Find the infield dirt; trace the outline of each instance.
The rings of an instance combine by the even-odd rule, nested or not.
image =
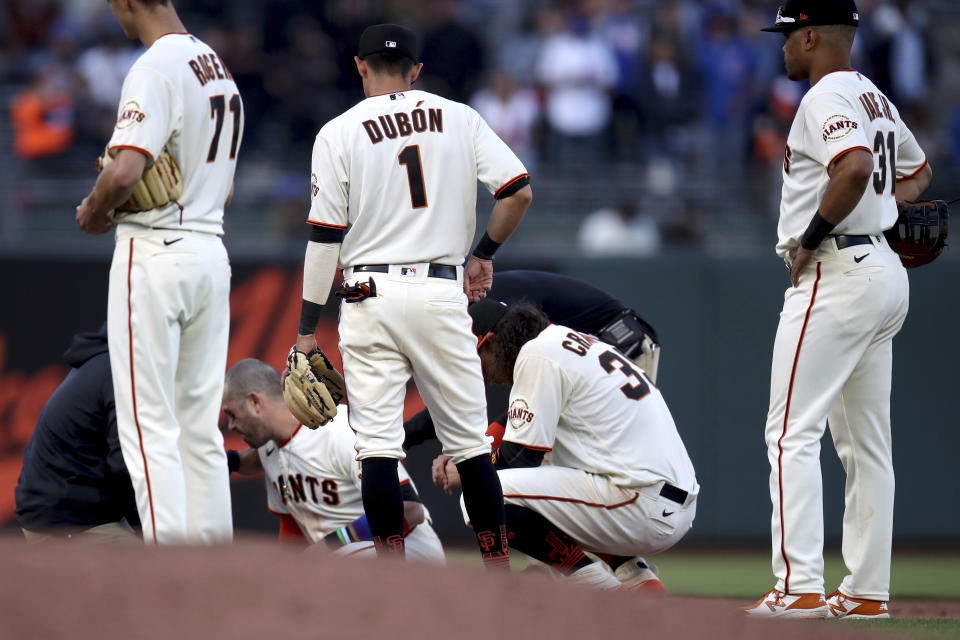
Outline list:
[[[536,575],[487,573],[476,567],[453,566],[439,567],[334,557],[323,551],[300,552],[279,548],[274,541],[244,540],[230,546],[161,548],[134,546],[95,547],[66,544],[28,546],[19,538],[0,539],[0,639],[92,638],[189,639],[281,638],[466,639],[515,639],[738,638],[749,640],[876,637],[817,622],[768,622],[743,619],[733,608],[744,603],[713,599],[642,597],[577,588]],[[921,607],[908,617],[959,616],[960,603],[912,603]],[[894,611],[904,616],[903,606]]]

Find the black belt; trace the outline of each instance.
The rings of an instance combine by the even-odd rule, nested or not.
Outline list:
[[[834,238],[838,250],[841,250],[851,246],[870,244],[874,244],[879,241],[880,236],[858,235],[835,235],[837,236],[829,236]]]
[[[680,489],[665,482],[660,492],[660,496],[677,503],[683,505],[687,499],[688,495],[688,492]]]
[[[457,278],[457,270],[455,266],[431,263],[429,266],[427,275],[430,277],[442,278],[456,280]],[[373,272],[388,273],[390,265],[382,264],[380,265],[361,265],[353,267],[353,272]]]

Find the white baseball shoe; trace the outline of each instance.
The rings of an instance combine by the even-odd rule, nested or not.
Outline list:
[[[739,609],[750,617],[767,618],[822,619],[828,617],[828,609],[827,604],[822,594],[785,594],[776,589],[772,589],[753,605]]]
[[[849,597],[838,591],[834,591],[826,600],[828,609],[826,619],[890,619],[890,614],[885,601],[864,599]]]
[[[621,584],[622,588],[628,591],[653,595],[662,595],[666,593],[665,587],[659,579],[656,566],[647,564],[644,558],[638,556],[622,564],[615,570],[614,574]]]

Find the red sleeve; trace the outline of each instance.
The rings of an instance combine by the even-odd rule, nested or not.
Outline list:
[[[494,449],[498,448],[502,443],[503,438],[505,431],[505,426],[497,421],[493,421],[488,427],[485,435],[492,436],[494,440],[491,446]]]

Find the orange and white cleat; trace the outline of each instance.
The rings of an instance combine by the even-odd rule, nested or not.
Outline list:
[[[855,598],[847,596],[836,590],[826,599],[828,610],[826,619],[890,619],[890,614],[885,601]]]
[[[754,604],[747,607],[741,607],[740,610],[750,617],[765,618],[824,619],[828,616],[828,606],[822,594],[786,594],[773,588]]]
[[[656,566],[647,564],[644,558],[638,556],[621,565],[615,570],[614,575],[621,583],[621,588],[626,591],[649,595],[666,595],[666,590],[663,584],[659,579]]]

